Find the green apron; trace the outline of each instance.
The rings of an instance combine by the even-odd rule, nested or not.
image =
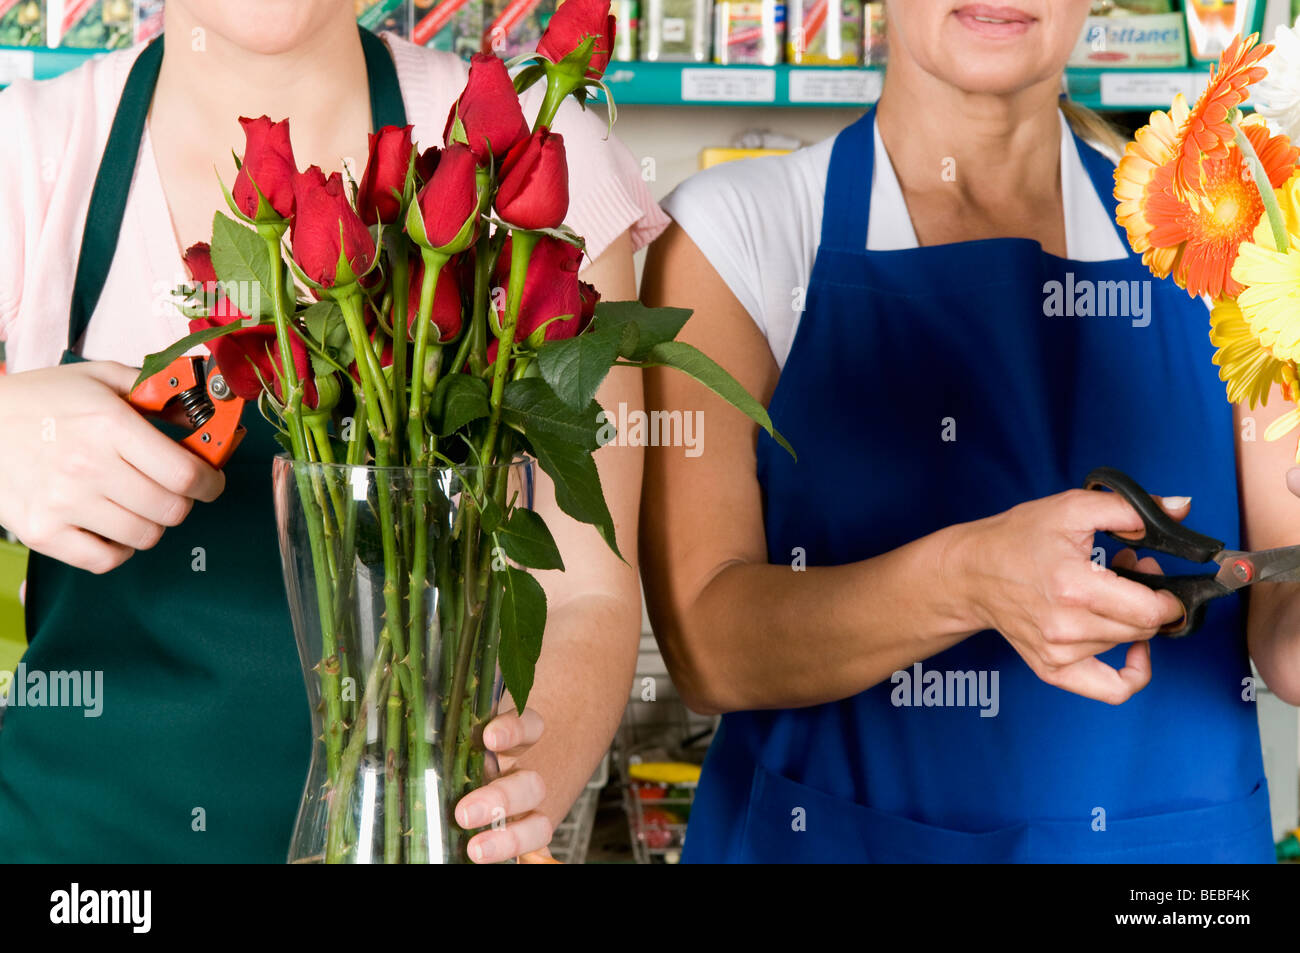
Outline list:
[[[184,524],[167,531],[157,548],[136,554],[115,571],[97,576],[32,553],[27,579],[26,622],[30,643],[24,659],[26,673],[102,672],[101,712],[86,718],[87,708],[9,704],[0,731],[0,862],[285,862],[312,745],[306,695],[287,606],[273,513],[270,466],[279,448],[271,426],[251,407],[243,419],[249,433],[226,468],[227,489],[214,504],[197,504]],[[108,275],[163,53],[161,36],[140,53],[129,75],[94,186],[76,275],[65,362],[73,360]],[[382,40],[362,30],[373,125],[406,125],[395,67]]]

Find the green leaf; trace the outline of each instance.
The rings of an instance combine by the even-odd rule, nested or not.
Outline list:
[[[489,534],[494,533],[501,524],[503,513],[500,505],[493,497],[488,496],[480,510],[480,527],[483,532]]]
[[[502,420],[531,439],[534,434],[541,434],[592,451],[599,447],[597,436],[601,426],[601,408],[592,400],[585,410],[574,410],[558,397],[545,380],[538,378],[525,378],[506,383],[502,399]]]
[[[488,381],[465,373],[448,374],[439,381],[430,400],[430,412],[435,423],[435,432],[440,436],[447,436],[463,428],[472,421],[489,416],[490,412]]]
[[[555,395],[570,409],[581,412],[592,402],[601,384],[618,357],[622,335],[621,329],[612,327],[579,335],[569,339],[547,342],[537,349],[537,360],[542,377],[550,386]]]
[[[242,293],[237,289],[258,286],[256,317],[274,317],[274,300],[272,292],[273,268],[265,242],[256,232],[219,212],[214,215],[211,254],[213,268],[232,301],[242,309],[251,305],[252,292]],[[292,311],[292,302],[287,308]]]
[[[498,660],[506,687],[521,715],[533,684],[536,664],[541,652],[547,609],[545,593],[535,579],[525,571],[512,567],[507,567],[496,575],[503,587],[503,597],[500,615],[500,642]]]
[[[650,350],[642,366],[660,366],[671,367],[681,371],[705,386],[752,419],[793,457],[798,459],[789,443],[774,427],[766,408],[717,363],[694,347],[683,342],[669,341],[655,345]]]
[[[643,361],[656,345],[674,340],[692,313],[689,309],[665,307],[652,308],[634,300],[628,301],[598,302],[592,328],[596,331],[618,327],[621,333],[620,353],[626,360]]]
[[[298,317],[313,339],[324,346],[336,350],[350,341],[342,311],[338,304],[331,300],[316,302],[299,312]]]
[[[557,545],[543,518],[535,512],[524,508],[516,508],[497,532],[497,542],[511,559],[523,566],[538,570],[564,569],[562,558]]]
[[[140,373],[133,385],[133,389],[151,377],[163,370],[175,360],[197,345],[204,344],[219,337],[242,330],[247,330],[248,326],[237,321],[227,325],[203,329],[185,336],[162,351],[145,356]],[[269,324],[272,322],[262,321],[261,324]]]
[[[556,502],[563,511],[577,520],[595,526],[615,554],[622,558],[617,546],[613,521],[605,500],[597,468],[592,457],[592,451],[566,442],[544,432],[536,432],[527,437],[539,465],[551,478],[555,487]]]

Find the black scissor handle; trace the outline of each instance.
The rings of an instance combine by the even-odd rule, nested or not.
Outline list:
[[[1197,630],[1204,620],[1206,603],[1230,592],[1211,574],[1183,576],[1169,576],[1111,567],[1117,575],[1138,582],[1155,591],[1169,591],[1183,606],[1184,616],[1180,621],[1167,624],[1159,630],[1160,634],[1172,637],[1186,636]]]
[[[1099,467],[1089,473],[1083,485],[1087,489],[1107,488],[1121,495],[1141,515],[1145,528],[1144,535],[1138,539],[1128,539],[1111,532],[1106,533],[1121,544],[1136,549],[1145,549],[1170,555],[1198,563],[1210,562],[1225,546],[1223,542],[1185,527],[1169,516],[1151,496],[1131,477],[1119,470],[1108,467]]]

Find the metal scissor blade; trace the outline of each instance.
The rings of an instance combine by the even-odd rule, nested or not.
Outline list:
[[[1221,566],[1216,578],[1225,587],[1234,590],[1261,582],[1300,582],[1300,546],[1289,546],[1254,552],[1225,551],[1215,558]]]

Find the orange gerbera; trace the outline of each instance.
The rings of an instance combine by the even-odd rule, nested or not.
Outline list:
[[[1190,176],[1196,172],[1200,185],[1206,173],[1200,160],[1226,158],[1235,135],[1231,122],[1235,110],[1248,97],[1248,86],[1263,80],[1268,70],[1256,64],[1273,50],[1272,44],[1255,47],[1259,34],[1253,34],[1246,38],[1236,37],[1222,55],[1217,66],[1211,68],[1210,80],[1183,128],[1179,129],[1179,146],[1174,170],[1173,181],[1181,196],[1194,189]]]
[[[1243,287],[1230,276],[1241,243],[1250,240],[1266,209],[1235,139],[1239,127],[1260,160],[1271,186],[1280,186],[1292,176],[1300,151],[1284,136],[1270,136],[1265,124],[1257,115],[1239,120],[1234,116],[1250,85],[1264,78],[1268,71],[1257,64],[1272,46],[1255,47],[1257,36],[1234,40],[1211,75],[1211,82],[1190,111],[1183,96],[1176,97],[1170,112],[1152,112],[1150,123],[1137,132],[1116,169],[1117,221],[1126,229],[1129,243],[1156,277],[1170,276],[1192,296],[1208,294],[1215,298],[1236,296]]]
[[[1174,182],[1177,174],[1173,163],[1160,167],[1152,176],[1147,191],[1144,214],[1152,226],[1146,237],[1152,247],[1173,253],[1172,270],[1174,280],[1192,295],[1207,294],[1214,298],[1238,296],[1243,286],[1230,275],[1241,244],[1250,240],[1266,209],[1237,145],[1228,146],[1221,157],[1201,159],[1198,188],[1180,198]],[[1243,131],[1258,156],[1272,186],[1279,187],[1291,177],[1300,151],[1284,136],[1272,137],[1261,121],[1252,120],[1242,124]]]

